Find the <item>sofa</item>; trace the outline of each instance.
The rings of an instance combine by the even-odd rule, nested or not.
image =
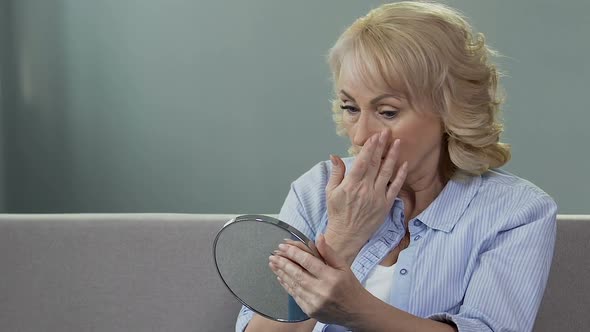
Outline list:
[[[235,319],[241,304],[225,288],[216,271],[212,256],[212,244],[217,231],[235,215],[189,214],[49,214],[27,215],[5,214],[0,216],[0,331],[20,332],[47,331],[129,332],[166,331],[178,332],[191,331],[233,331]],[[559,215],[556,250],[546,291],[536,323],[534,331],[590,331],[590,215]]]

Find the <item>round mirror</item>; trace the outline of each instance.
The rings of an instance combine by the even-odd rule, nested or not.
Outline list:
[[[226,223],[216,236],[213,249],[214,258],[218,273],[225,284],[234,296],[243,304],[255,312],[270,319],[283,322],[298,322],[310,319],[300,308],[295,301],[283,288],[277,280],[275,275],[268,266],[268,257],[287,239],[302,242],[316,257],[320,257],[311,241],[303,234],[291,226],[277,219],[260,215],[244,215],[235,218]]]

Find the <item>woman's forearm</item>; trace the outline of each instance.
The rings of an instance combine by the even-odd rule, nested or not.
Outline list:
[[[346,325],[353,330],[360,332],[364,331],[377,332],[381,331],[392,332],[407,332],[411,331],[438,332],[457,332],[456,328],[447,324],[428,319],[417,317],[387,304],[374,297],[367,299],[361,307],[365,309],[352,316],[355,317]],[[271,320],[255,314],[244,332],[311,332],[318,321],[314,319],[310,319],[306,321],[297,323],[283,323]]]
[[[310,319],[302,322],[296,323],[283,323],[271,320],[256,314],[255,314],[244,331],[247,332],[303,332],[311,332],[316,324],[318,322],[314,319]]]
[[[456,328],[450,325],[440,322],[416,316],[396,308],[385,303],[369,294],[361,302],[360,309],[348,325],[353,331],[363,331],[378,332],[382,331],[393,332],[413,332],[417,331],[430,332],[457,332]]]

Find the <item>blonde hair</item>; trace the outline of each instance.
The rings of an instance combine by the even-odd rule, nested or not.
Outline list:
[[[445,5],[429,2],[404,1],[382,5],[357,20],[343,33],[329,52],[328,59],[336,86],[342,69],[346,69],[368,86],[383,84],[404,93],[415,110],[430,109],[438,111],[443,126],[445,150],[441,160],[442,175],[449,179],[458,169],[471,174],[481,174],[492,168],[500,167],[510,160],[510,145],[498,142],[504,127],[499,118],[502,99],[498,91],[499,73],[495,65],[488,60],[497,53],[486,45],[483,34],[479,33],[474,35],[469,24],[461,14]],[[345,135],[339,103],[334,101],[333,116],[339,134]]]

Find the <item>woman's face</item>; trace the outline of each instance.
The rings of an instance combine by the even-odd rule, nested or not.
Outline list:
[[[343,72],[338,81],[337,89],[341,107],[343,124],[354,148],[357,153],[371,136],[384,130],[389,130],[391,134],[388,145],[400,138],[400,153],[396,170],[404,161],[408,162],[408,180],[425,176],[438,170],[442,145],[442,127],[440,118],[433,112],[429,110],[419,111],[412,109],[403,93],[394,90],[383,88],[379,89],[367,87],[359,80]],[[384,156],[388,151],[384,150]]]

